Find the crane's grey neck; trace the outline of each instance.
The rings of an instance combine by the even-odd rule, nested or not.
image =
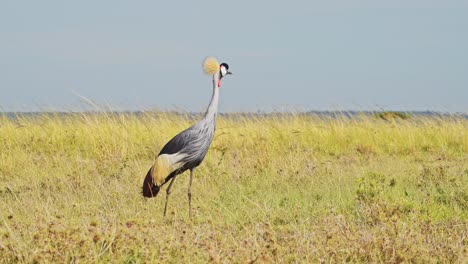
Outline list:
[[[219,73],[213,75],[213,91],[211,100],[209,105],[203,117],[203,119],[215,119],[217,114],[218,106],[219,94],[218,81],[219,77]]]

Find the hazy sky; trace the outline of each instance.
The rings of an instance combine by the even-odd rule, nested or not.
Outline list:
[[[300,110],[373,110],[379,109],[406,110],[468,111],[468,1],[441,0],[343,1],[249,1],[244,0],[212,1],[34,1],[1,0],[0,5],[0,108],[7,111],[53,110],[70,110],[83,109],[84,105],[78,95],[106,104],[117,110],[182,109],[190,111],[203,111],[211,96],[211,84],[208,76],[202,74],[201,63],[205,56],[212,55],[228,63],[235,75],[224,80],[221,90],[220,110],[224,112],[291,109]]]

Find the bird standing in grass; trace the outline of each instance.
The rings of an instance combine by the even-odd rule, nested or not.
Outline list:
[[[164,210],[164,216],[166,215],[168,199],[170,195],[172,186],[177,176],[187,170],[190,170],[190,175],[188,191],[189,213],[191,217],[191,201],[192,195],[191,191],[194,169],[201,164],[206,154],[213,139],[215,129],[219,95],[219,90],[221,86],[221,79],[232,72],[228,72],[229,66],[225,63],[218,64],[215,58],[210,57],[204,60],[203,66],[205,73],[212,75],[213,85],[213,92],[210,103],[203,117],[198,123],[183,131],[170,140],[162,149],[158,155],[153,165],[148,172],[143,183],[143,196],[149,198],[157,196],[158,193],[163,185],[170,181],[169,185],[166,190],[166,198]]]

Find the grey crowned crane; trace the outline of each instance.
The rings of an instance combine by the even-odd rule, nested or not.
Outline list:
[[[219,95],[219,91],[221,84],[221,79],[227,75],[232,73],[228,71],[229,67],[228,64],[224,63],[219,64],[213,57],[205,59],[203,66],[206,73],[212,75],[213,89],[211,100],[205,113],[201,120],[194,125],[183,131],[170,140],[162,149],[156,158],[155,162],[148,172],[143,183],[143,196],[149,198],[156,197],[162,186],[170,181],[169,185],[166,190],[166,198],[164,210],[164,216],[166,215],[168,199],[171,193],[171,188],[177,176],[187,170],[190,170],[190,175],[188,191],[189,216],[192,215],[191,204],[192,192],[191,192],[194,169],[200,165],[207,153],[214,136],[215,130]]]

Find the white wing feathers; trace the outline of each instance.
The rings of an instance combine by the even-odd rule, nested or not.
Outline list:
[[[168,175],[182,167],[184,163],[182,161],[187,155],[183,153],[175,153],[173,154],[162,154],[157,157],[154,164],[151,169],[151,174],[154,182],[157,186],[161,186],[165,181],[165,179]]]

